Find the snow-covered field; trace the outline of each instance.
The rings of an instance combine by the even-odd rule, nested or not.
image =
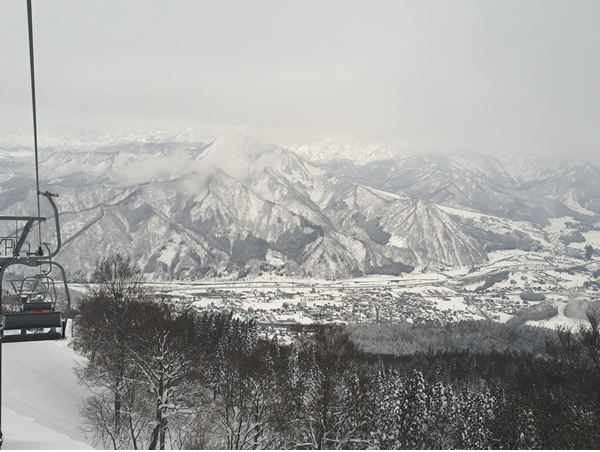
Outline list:
[[[584,260],[546,251],[501,250],[489,253],[490,262],[475,268],[464,267],[441,271],[419,272],[397,276],[373,276],[337,281],[313,280],[309,281],[261,280],[229,282],[178,283],[156,285],[155,289],[202,310],[226,310],[245,318],[253,318],[261,325],[298,323],[304,324],[322,321],[345,323],[375,322],[377,317],[390,322],[433,321],[451,322],[466,319],[484,319],[506,322],[519,312],[538,303],[521,299],[522,292],[534,292],[544,296],[545,302],[554,305],[558,311],[557,315],[535,325],[553,328],[557,325],[577,326],[580,321],[564,315],[564,305],[578,299],[584,306],[599,299],[593,286],[586,287],[586,283],[596,280],[590,272],[600,267],[600,260]],[[503,274],[509,275],[482,291],[481,287],[488,278]],[[567,269],[584,264],[589,268],[587,272],[574,272]]]
[[[82,358],[69,349],[66,341],[59,341],[2,344],[2,428],[4,436],[3,450],[74,450],[93,449],[87,442],[85,436],[79,429],[82,422],[79,413],[79,403],[86,395],[86,389],[79,384],[73,369]]]

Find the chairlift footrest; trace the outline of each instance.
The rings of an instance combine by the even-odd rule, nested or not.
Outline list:
[[[63,339],[62,330],[58,331],[50,331],[41,333],[11,334],[6,334],[1,338],[1,342],[4,343],[30,342],[34,341],[57,340]]]
[[[4,330],[23,330],[43,328],[63,328],[65,321],[61,312],[40,312],[38,313],[28,312],[22,313],[4,313]]]

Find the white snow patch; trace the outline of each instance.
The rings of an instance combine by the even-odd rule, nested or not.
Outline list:
[[[178,252],[178,247],[173,244],[169,244],[165,249],[161,251],[159,259],[162,262],[170,266]]]
[[[577,199],[577,197],[573,189],[570,189],[567,193],[562,199],[562,201],[566,206],[575,211],[586,215],[595,216],[597,215],[596,212],[591,211],[582,206]]]
[[[577,330],[582,323],[588,323],[579,319],[575,319],[565,316],[564,311],[568,303],[558,302],[557,301],[556,306],[558,310],[558,315],[546,320],[538,321],[530,321],[526,322],[527,325],[543,327],[554,329],[559,326],[565,326],[573,330]]]
[[[400,237],[393,235],[389,238],[388,245],[400,248],[404,248],[407,247],[407,242],[405,237]]]
[[[549,232],[554,232],[558,230],[558,229],[565,228],[565,222],[574,220],[573,219],[573,218],[569,216],[563,216],[565,217],[550,218],[547,220],[551,223],[543,229]]]
[[[285,264],[285,260],[282,258],[282,254],[273,250],[269,248],[265,256],[265,261],[270,265],[277,266],[281,266]]]
[[[3,421],[2,428],[5,439],[2,448],[10,450],[93,450],[94,448],[82,441],[78,441],[68,436],[39,424],[36,419],[22,416],[7,408],[3,409]]]
[[[92,448],[86,441],[84,434],[79,430],[82,420],[79,414],[79,405],[84,397],[90,396],[85,387],[80,385],[74,372],[75,364],[84,360],[67,347],[66,341],[51,341],[47,342],[10,343],[2,345],[2,359],[3,385],[2,404],[3,414],[2,418],[5,449],[79,450]]]

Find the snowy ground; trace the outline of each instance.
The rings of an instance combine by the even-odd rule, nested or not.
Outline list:
[[[67,341],[44,341],[46,342],[12,343],[2,345],[2,429],[4,436],[3,450],[75,450],[92,449],[79,429],[81,422],[78,410],[79,403],[87,394],[85,388],[78,384],[77,378],[74,373],[74,366],[82,359],[67,347]]]
[[[569,328],[573,331],[578,331],[578,330],[582,323],[587,324],[587,322],[579,319],[570,318],[565,315],[564,311],[567,303],[558,302],[556,304],[558,311],[558,315],[549,319],[541,321],[529,321],[525,323],[528,325],[542,327],[553,329],[559,326]]]

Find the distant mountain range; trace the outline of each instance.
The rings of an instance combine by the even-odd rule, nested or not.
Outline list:
[[[40,152],[42,189],[58,192],[64,248],[60,258],[73,279],[87,279],[97,259],[114,251],[131,255],[151,280],[257,277],[262,274],[296,277],[334,279],[373,274],[398,274],[419,269],[477,265],[485,261],[490,244],[515,246],[515,239],[479,230],[446,212],[436,204],[481,212],[516,220],[528,220],[544,226],[550,217],[567,215],[591,221],[600,211],[599,189],[600,169],[577,162],[538,161],[533,159],[502,160],[478,154],[444,153],[405,155],[384,147],[339,146],[328,141],[327,148],[267,145],[240,134],[228,134],[213,140],[199,140],[188,135],[166,138],[122,139],[77,149],[77,145],[58,145]],[[15,145],[0,147],[0,215],[34,214],[34,169],[31,154],[15,141]],[[518,246],[528,246],[528,237],[518,236]]]
[[[600,214],[600,167],[578,161],[528,157],[497,158],[477,153],[456,151],[452,152],[430,152],[418,154],[399,154],[392,158],[380,159],[357,163],[345,156],[340,158],[333,154],[326,160],[314,160],[319,166],[351,181],[394,193],[405,194],[438,204],[495,215],[515,220],[527,220],[542,226],[549,225],[548,219],[564,216],[593,217]],[[304,158],[311,158],[305,150]]]

